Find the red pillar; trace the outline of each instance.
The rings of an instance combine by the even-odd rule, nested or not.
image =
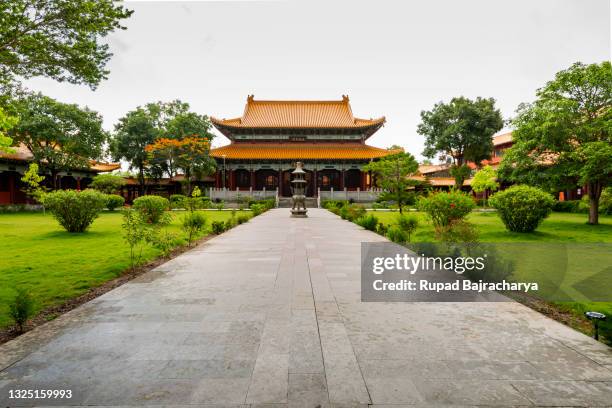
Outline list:
[[[254,190],[256,189],[255,175],[255,172],[252,170],[250,170],[250,185],[253,191]]]
[[[15,204],[15,198],[16,200],[15,193],[15,177],[16,177],[14,173],[10,173],[8,181],[9,181],[9,193],[10,191],[9,198],[9,203],[11,204]]]
[[[81,189],[81,185],[80,183],[81,179],[82,178],[78,177],[76,179],[76,187],[77,191],[80,191]]]
[[[220,188],[221,186],[221,173],[219,169],[217,169],[215,173],[215,188]]]
[[[282,196],[283,192],[283,183],[282,174],[282,170],[279,170],[278,173],[278,185],[279,195]]]
[[[315,168],[313,171],[313,196],[317,196],[317,184],[318,178],[317,171]]]
[[[235,177],[234,171],[235,170],[231,169],[229,171],[229,189],[233,190],[235,187],[235,180],[234,175]]]
[[[340,188],[342,190],[344,190],[345,186],[345,171],[343,168],[341,171]]]

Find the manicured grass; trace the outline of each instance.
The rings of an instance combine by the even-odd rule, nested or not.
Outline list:
[[[590,296],[597,294],[603,299],[609,298],[612,287],[612,274],[608,247],[598,247],[597,243],[612,243],[612,216],[600,216],[600,225],[594,226],[586,224],[586,214],[552,213],[534,233],[516,233],[507,231],[496,213],[473,212],[467,217],[468,221],[477,225],[480,242],[509,243],[498,247],[500,251],[508,253],[517,263],[513,278],[519,281],[533,281],[540,282],[540,286],[548,285],[550,289],[558,290],[575,300],[586,299],[577,289],[582,290]],[[603,330],[607,342],[612,343],[612,302],[598,302],[576,301],[574,302],[554,302],[558,307],[579,316],[583,316],[585,311],[591,310],[603,313],[610,317],[604,324]],[[419,218],[420,222],[419,228],[412,238],[412,242],[435,242],[434,229],[426,214],[419,212],[410,212]],[[368,211],[385,224],[395,224],[399,212]],[[564,247],[550,245],[550,243],[568,243]],[[566,272],[560,277],[561,270]],[[519,245],[526,242],[531,245]]]
[[[60,304],[65,301],[83,294],[88,290],[116,277],[129,268],[129,249],[124,242],[121,229],[122,217],[119,212],[109,213],[104,211],[86,233],[67,233],[49,214],[33,213],[0,214],[0,246],[2,253],[0,260],[0,327],[6,327],[10,322],[8,315],[8,302],[15,296],[14,287],[18,286],[27,289],[36,301],[37,310]],[[184,234],[180,228],[180,222],[183,212],[172,212],[173,220],[167,231],[177,235],[177,244],[184,243]],[[231,211],[205,211],[207,219],[206,236],[210,231],[211,222],[218,220],[226,220],[231,217]],[[151,260],[159,256],[159,251],[146,245],[143,251],[143,260]],[[243,213],[250,215],[250,211],[237,212],[237,216]]]
[[[612,242],[612,216],[600,216],[600,225],[594,226],[586,224],[587,219],[586,214],[560,213],[552,213],[540,226],[534,233],[514,233],[507,230],[495,212],[473,212],[468,217],[468,221],[477,225],[481,242]],[[408,212],[419,216],[420,224],[413,240],[417,242],[434,242],[434,230],[425,213],[419,212]],[[387,211],[368,211],[373,214],[382,222],[388,224],[394,224],[399,213]]]

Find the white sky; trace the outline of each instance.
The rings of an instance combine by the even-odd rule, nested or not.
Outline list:
[[[95,92],[84,86],[61,84],[45,79],[34,79],[26,82],[30,88],[66,102],[87,105],[103,114],[108,131],[129,110],[150,101],[178,99],[190,103],[194,111],[222,118],[241,116],[248,93],[257,99],[340,99],[342,94],[349,94],[355,116],[367,118],[385,115],[388,122],[368,143],[383,148],[397,143],[420,158],[424,142],[416,132],[420,111],[431,108],[439,100],[447,101],[455,95],[494,97],[505,118],[510,118],[519,103],[533,100],[536,90],[557,72],[577,61],[592,63],[611,59],[610,0],[505,0],[323,1],[264,1],[128,2],[127,6],[136,11],[126,24],[129,29],[115,33],[108,38],[114,56],[109,64],[110,76]],[[219,135],[213,145],[227,144],[227,139]]]

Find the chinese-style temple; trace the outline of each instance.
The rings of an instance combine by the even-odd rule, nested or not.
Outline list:
[[[23,204],[29,201],[23,190],[25,186],[21,179],[31,162],[33,162],[33,156],[31,152],[24,144],[14,147],[15,151],[10,153],[4,152],[0,152],[0,205],[5,204]],[[100,173],[113,171],[120,168],[120,163],[104,163],[96,161],[90,161],[89,168],[74,168],[67,171],[63,171],[59,173],[56,185],[62,189],[74,189],[79,190],[87,188],[93,177]],[[47,188],[53,185],[50,175],[47,174],[43,183]]]
[[[297,161],[303,162],[308,184],[308,196],[315,196],[318,190],[366,190],[374,186],[371,175],[361,171],[362,166],[371,161],[397,152],[367,145],[365,141],[384,125],[386,118],[362,119],[354,117],[347,95],[340,100],[316,101],[297,101],[255,100],[251,94],[247,99],[243,116],[231,119],[211,118],[213,125],[224,135],[230,139],[231,144],[210,150],[217,163],[215,187],[233,190],[274,190],[278,188],[280,196],[290,196],[290,175]]]

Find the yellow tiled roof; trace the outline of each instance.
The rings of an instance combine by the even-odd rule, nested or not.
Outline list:
[[[291,101],[269,100],[255,100],[252,94],[247,99],[247,103],[242,117],[230,119],[219,119],[211,117],[213,124],[229,127],[240,128],[363,128],[382,124],[386,121],[384,117],[376,119],[360,119],[353,116],[348,96],[343,96],[343,100],[319,101]]]
[[[227,159],[261,160],[262,159],[283,160],[287,159],[304,160],[355,159],[367,160],[382,157],[399,152],[399,150],[387,150],[359,143],[332,144],[332,143],[309,144],[295,143],[233,143],[228,145],[211,150],[210,155],[216,158],[222,158],[224,154]]]
[[[4,159],[19,162],[29,162],[33,160],[33,155],[27,146],[23,144],[19,144],[19,145],[11,148],[15,151],[11,153],[4,152],[0,152],[0,159]],[[98,172],[108,172],[122,168],[120,163],[109,163],[99,162],[94,160],[90,160],[90,168],[88,169]]]

